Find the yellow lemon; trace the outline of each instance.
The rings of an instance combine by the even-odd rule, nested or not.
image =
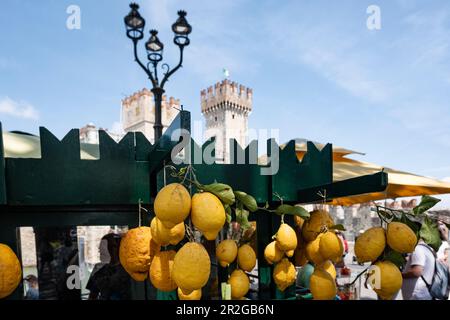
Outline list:
[[[238,264],[240,268],[248,272],[252,271],[256,264],[256,254],[252,247],[247,244],[245,244],[238,248]]]
[[[319,266],[319,269],[322,269],[328,273],[334,278],[332,279],[336,279],[336,275],[337,275],[335,267],[331,260],[327,260]]]
[[[250,284],[248,276],[242,270],[238,269],[237,269],[232,272],[232,273],[227,283],[231,285],[231,295],[232,299],[236,299],[236,300],[240,299],[245,296],[248,292],[250,287]]]
[[[337,289],[335,281],[329,273],[322,269],[316,268],[312,274],[310,280],[310,290],[314,300],[334,300],[337,293]]]
[[[182,184],[176,183],[172,183],[162,188],[158,193],[155,199],[154,206],[155,213],[159,220],[168,228],[172,228],[176,225],[184,221],[189,215],[191,208],[191,198],[189,192]]]
[[[321,235],[320,239],[319,250],[321,256],[326,260],[331,260],[334,262],[339,262],[342,258],[344,248],[342,242],[339,238],[333,231],[328,231]]]
[[[283,257],[283,253],[276,245],[276,241],[273,241],[267,245],[264,251],[264,255],[267,262],[270,264],[276,263],[280,261]]]
[[[294,252],[294,265],[298,267],[300,266],[304,266],[307,262],[308,261],[306,255],[306,243],[301,234],[301,230],[296,230],[297,236],[297,246]]]
[[[199,289],[193,291],[189,294],[184,294],[183,292],[179,287],[177,290],[178,296],[180,300],[200,300],[202,295],[202,291],[203,290]]]
[[[417,236],[411,228],[405,224],[400,222],[392,222],[388,224],[386,234],[387,232],[387,243],[389,247],[398,252],[404,254],[413,252],[417,243]]]
[[[286,223],[282,223],[279,228],[276,235],[276,243],[278,247],[281,251],[288,251],[293,250],[296,248],[297,244],[297,238],[295,230],[287,224]]]
[[[236,242],[233,240],[228,239],[220,242],[216,248],[216,256],[219,262],[222,267],[226,267],[230,264],[236,260],[238,250]]]
[[[147,278],[153,257],[160,251],[160,246],[152,240],[151,228],[147,227],[140,227],[138,228],[130,229],[122,239],[120,243],[119,256],[121,264],[134,280],[139,281],[143,281]]]
[[[286,251],[285,254],[287,257],[293,257],[295,250],[288,250],[290,251]]]
[[[302,228],[305,221],[304,219],[298,216],[294,216],[294,222],[297,227],[301,229]]]
[[[295,266],[300,267],[305,265],[308,261],[308,259],[306,255],[306,251],[305,248],[301,249],[299,249],[297,248],[294,253],[294,262]]]
[[[309,220],[308,220],[303,224],[302,233],[303,238],[308,242],[314,241],[321,232],[324,228],[333,226],[334,224],[333,220],[327,211],[320,210],[315,211],[311,212]]]
[[[312,241],[307,243],[305,251],[306,251],[306,256],[310,262],[314,263],[315,265],[319,265],[325,261],[326,259],[321,255],[320,250],[320,241],[322,234],[320,234],[316,239]]]
[[[0,299],[4,298],[12,294],[22,280],[22,272],[21,265],[18,258],[12,249],[8,246],[4,244],[0,244]]]
[[[207,240],[214,240],[217,236],[218,232],[223,228],[226,218],[225,210],[219,198],[210,192],[196,193],[192,198],[192,205],[191,218],[193,223],[203,234]]]
[[[384,250],[386,245],[386,241],[385,230],[380,227],[374,227],[367,230],[361,235],[356,240],[354,249],[356,258],[359,263],[372,262],[376,260],[382,254]]]
[[[169,245],[170,241],[170,229],[165,226],[156,216],[152,220],[150,225],[151,229],[152,239],[157,243],[162,246],[166,246]]]
[[[368,283],[382,300],[389,300],[393,299],[397,292],[401,289],[402,285],[402,275],[399,269],[396,265],[389,261],[380,261],[371,266],[369,273]]]
[[[169,251],[161,251],[155,255],[151,264],[150,269],[150,279],[153,286],[160,290],[165,292],[169,292],[174,290],[178,287],[172,278],[171,274],[173,267],[174,259],[176,252],[172,250]]]
[[[294,284],[296,279],[296,270],[294,266],[287,258],[283,258],[279,263],[277,263],[274,269],[273,274],[274,281],[280,291],[284,291],[288,287]]]
[[[184,245],[177,253],[175,256],[172,272],[172,278],[180,289],[183,290],[183,293],[188,294],[195,290],[200,289],[205,286],[209,278],[211,266],[210,258],[205,248],[200,243],[190,242]]]
[[[185,226],[184,222],[181,223],[176,225],[172,228],[170,230],[170,244],[173,245],[177,245],[180,241],[184,239],[185,235]]]

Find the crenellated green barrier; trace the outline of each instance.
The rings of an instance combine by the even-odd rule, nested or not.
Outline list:
[[[118,144],[104,131],[99,131],[99,160],[80,159],[79,129],[73,129],[60,141],[48,129],[40,128],[41,159],[4,158],[3,143],[0,134],[0,242],[7,243],[20,255],[19,244],[16,235],[16,228],[22,226],[121,225],[137,226],[140,220],[137,210],[139,200],[150,210],[155,195],[162,186],[175,180],[164,167],[171,164],[171,152],[184,138],[182,132],[190,132],[190,113],[182,110],[159,141],[153,145],[140,133],[128,133]],[[308,149],[301,162],[297,158],[294,141],[290,141],[283,149],[273,140],[267,140],[268,159],[278,163],[278,171],[266,174],[272,164],[261,165],[256,162],[254,155],[258,155],[257,141],[253,141],[243,150],[235,140],[230,141],[232,149],[231,164],[210,163],[200,156],[208,151],[214,156],[214,139],[200,146],[190,139],[190,145],[185,150],[199,180],[205,185],[217,181],[228,184],[234,189],[243,191],[254,196],[260,206],[266,205],[277,206],[282,196],[284,202],[292,204],[324,201],[318,193],[326,191],[328,200],[338,197],[381,191],[387,187],[387,174],[383,172],[368,176],[333,183],[332,158],[332,146],[328,143],[321,151],[312,143],[307,144]],[[280,223],[280,217],[261,210],[251,214],[250,219],[256,221],[257,228],[259,299],[286,299],[295,297],[295,286],[282,293],[277,290],[272,280],[272,269],[263,258],[264,246],[269,243]],[[143,292],[149,289],[140,284],[134,283],[134,297],[140,299],[152,296]],[[218,268],[219,281],[225,281],[229,270]],[[163,299],[174,299],[174,293],[166,294],[160,292],[153,297]],[[147,225],[152,215],[148,215],[141,222]],[[20,287],[12,298],[20,298]],[[285,222],[292,224],[292,217],[287,217]],[[177,168],[188,165],[180,163]]]

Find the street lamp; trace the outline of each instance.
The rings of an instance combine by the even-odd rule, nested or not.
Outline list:
[[[145,44],[148,62],[146,65],[139,59],[137,52],[137,43],[144,38],[145,19],[139,14],[139,5],[135,3],[130,4],[131,11],[124,19],[127,37],[131,39],[133,43],[135,60],[146,73],[152,84],[152,92],[154,96],[155,108],[155,122],[154,126],[155,136],[155,143],[162,135],[162,122],[161,118],[162,98],[164,92],[164,86],[168,79],[173,74],[182,66],[183,58],[183,53],[184,47],[188,46],[190,42],[188,36],[192,30],[191,25],[187,22],[186,17],[187,13],[183,10],[178,11],[178,18],[172,26],[172,30],[174,33],[174,42],[178,47],[180,51],[180,57],[178,65],[172,69],[165,63],[161,65],[164,70],[162,81],[160,82],[158,76],[158,64],[163,60],[163,52],[164,46],[157,36],[158,30],[150,30],[150,38]]]

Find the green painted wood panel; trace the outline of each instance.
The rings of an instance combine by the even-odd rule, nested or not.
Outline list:
[[[332,146],[328,143],[320,152],[313,143],[307,142],[307,152],[300,163],[298,159],[295,150],[295,141],[291,140],[283,149],[280,149],[274,140],[270,140],[267,147],[276,162],[276,156],[272,152],[278,150],[279,154],[279,168],[277,173],[272,176],[271,187],[273,191],[277,193],[287,202],[298,202],[298,190],[308,187],[312,187],[332,183],[333,179],[332,164]],[[278,198],[272,195],[271,201],[279,201]]]
[[[118,144],[104,131],[99,131],[99,148],[100,160],[84,160],[80,159],[79,129],[71,130],[60,142],[47,128],[40,127],[41,159],[7,158],[5,179],[8,204],[17,206],[40,205],[115,205],[137,204],[140,198],[146,204],[151,203],[151,172],[160,168],[163,160],[169,158],[171,150],[178,142],[177,129],[190,130],[190,112],[184,111],[178,115],[157,144],[153,147],[141,133],[128,133]],[[1,184],[3,171],[0,164],[0,204],[5,188]]]
[[[297,199],[299,203],[305,203],[323,201],[323,199],[319,194],[326,194],[328,200],[336,198],[375,192],[382,192],[388,187],[388,173],[383,172],[373,174],[354,178],[336,182],[318,186],[304,189],[298,191],[298,197]]]

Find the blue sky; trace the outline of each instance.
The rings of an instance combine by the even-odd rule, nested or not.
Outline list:
[[[281,142],[296,137],[331,143],[367,153],[362,160],[441,179],[450,179],[450,5],[446,0],[421,1],[415,0],[367,1],[363,0],[323,1],[232,0],[228,1],[172,0],[141,0],[140,5],[148,27],[157,28],[165,45],[165,60],[173,65],[177,58],[170,28],[179,9],[186,9],[193,30],[183,69],[176,73],[166,87],[167,94],[179,98],[195,119],[201,119],[199,91],[222,79],[222,67],[230,70],[231,79],[254,89],[254,110],[249,121],[250,128],[279,128]],[[123,16],[128,13],[128,1],[116,0],[20,0],[2,0],[0,6],[0,118],[5,130],[23,130],[37,134],[39,126],[45,126],[61,137],[71,128],[80,127],[91,121],[102,127],[110,128],[119,120],[120,102],[123,97],[148,85],[145,75],[133,61],[131,44],[124,33]],[[73,3],[81,8],[81,30],[66,29],[67,7]],[[373,3],[381,8],[381,30],[368,30],[366,8]]]

